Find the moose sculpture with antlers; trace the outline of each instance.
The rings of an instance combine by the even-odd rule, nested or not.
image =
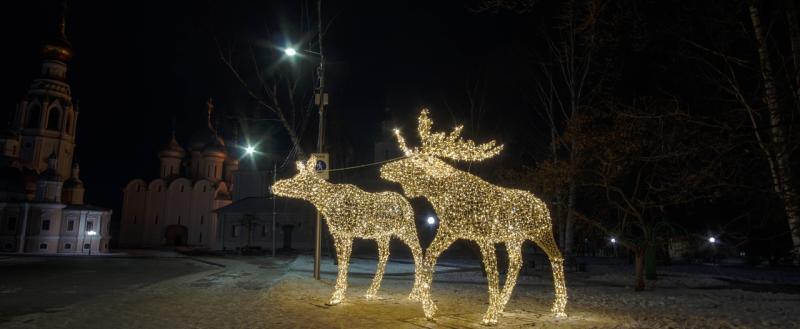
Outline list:
[[[488,280],[489,306],[481,323],[488,325],[496,324],[514,288],[522,261],[522,245],[525,240],[531,240],[541,247],[548,256],[551,264],[555,290],[555,300],[551,311],[557,316],[564,316],[567,296],[563,273],[563,259],[553,237],[551,220],[547,206],[543,201],[527,191],[504,188],[493,185],[476,176],[458,169],[445,162],[441,158],[459,161],[480,161],[496,155],[503,149],[492,142],[478,145],[471,141],[464,141],[460,136],[462,127],[458,127],[450,134],[431,132],[432,124],[426,108],[420,115],[418,130],[422,146],[418,149],[411,149],[406,146],[404,138],[395,130],[399,145],[406,155],[404,159],[386,164],[381,169],[381,177],[400,184],[407,197],[427,197],[440,219],[440,225],[434,239],[426,251],[422,269],[416,271],[421,276],[423,308],[427,318],[431,319],[437,310],[430,296],[430,290],[434,268],[438,256],[457,239],[475,240],[480,248]],[[506,243],[509,259],[509,267],[504,286],[500,290],[495,247],[495,243]]]
[[[379,289],[389,254],[389,243],[392,236],[397,237],[410,247],[417,269],[421,264],[423,255],[417,235],[412,207],[402,195],[393,192],[369,193],[349,184],[333,184],[318,176],[315,170],[316,159],[312,156],[305,164],[297,162],[298,174],[292,178],[278,181],[272,187],[272,191],[277,195],[309,201],[322,213],[334,238],[338,261],[338,273],[334,292],[328,304],[333,305],[339,304],[344,298],[347,285],[347,271],[354,238],[375,239],[378,245],[379,257],[377,271],[370,287],[367,291],[366,298],[373,298]],[[416,276],[410,299],[419,300],[421,295],[420,277]]]

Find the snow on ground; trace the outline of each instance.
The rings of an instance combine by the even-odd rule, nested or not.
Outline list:
[[[225,267],[208,265],[207,270],[145,286],[129,293],[101,296],[60,309],[20,316],[0,325],[5,328],[333,328],[481,328],[479,322],[487,306],[486,284],[476,261],[448,261],[449,266],[438,266],[432,292],[439,309],[435,322],[424,319],[420,304],[407,299],[413,280],[413,265],[405,261],[390,261],[377,301],[363,298],[375,269],[375,260],[354,258],[350,270],[349,287],[345,301],[336,307],[324,305],[332,293],[336,270],[329,258],[323,260],[321,281],[311,279],[312,258],[300,255],[296,260],[287,259],[220,257],[203,257],[200,261]],[[743,290],[710,274],[690,275],[685,271],[667,272],[645,292],[635,293],[630,287],[630,266],[589,266],[589,273],[567,272],[569,300],[566,319],[555,319],[549,311],[553,298],[551,277],[546,267],[528,271],[528,275],[522,276],[497,328],[797,328],[800,321],[800,293],[779,293]]]
[[[567,273],[570,299],[567,310],[569,317],[565,319],[554,319],[549,313],[553,292],[548,269],[539,270],[521,278],[500,322],[499,328],[537,327],[542,328],[791,328],[800,323],[800,295],[746,291],[728,288],[728,282],[705,275],[665,274],[657,281],[648,281],[648,291],[637,293],[630,288],[632,276],[627,267],[595,267],[604,273]],[[380,327],[403,328],[477,328],[487,304],[486,285],[479,268],[438,267],[432,293],[440,309],[435,322],[425,321],[420,305],[405,298],[411,288],[411,277],[391,274],[404,274],[414,270],[409,264],[390,263],[380,294],[383,300],[373,301],[362,298],[374,272],[374,262],[356,258],[351,269],[350,286],[345,304],[330,307],[324,305],[332,290],[332,275],[324,277],[324,281],[318,282],[308,277],[311,261],[300,258],[293,265],[293,269],[266,294],[265,298],[282,301],[277,306],[280,313],[288,315],[273,324],[282,327],[376,328]],[[324,266],[324,270],[333,271],[333,266]]]

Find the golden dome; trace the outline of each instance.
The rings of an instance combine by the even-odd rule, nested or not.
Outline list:
[[[65,29],[65,19],[62,14],[60,25],[59,23],[59,29],[56,37],[50,40],[42,47],[41,51],[44,58],[67,62],[72,58],[73,54],[72,46],[66,36]]]

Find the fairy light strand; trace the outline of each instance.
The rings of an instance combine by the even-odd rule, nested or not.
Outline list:
[[[366,298],[374,298],[379,289],[389,255],[389,243],[392,236],[397,237],[411,249],[416,268],[420,267],[423,257],[415,226],[413,209],[407,199],[395,192],[368,193],[351,184],[333,184],[320,177],[315,170],[316,158],[312,156],[305,164],[297,162],[298,174],[291,178],[278,181],[273,185],[272,190],[276,195],[309,201],[322,213],[334,238],[338,262],[338,272],[334,292],[328,304],[333,305],[339,304],[344,300],[347,287],[347,274],[353,238],[373,239],[378,243],[379,259],[375,276],[366,294]],[[413,300],[421,300],[420,276],[416,275],[414,285],[409,297]]]
[[[513,291],[522,263],[522,243],[526,240],[532,240],[548,254],[553,274],[555,297],[551,311],[558,317],[566,316],[565,310],[567,295],[563,271],[563,257],[554,240],[550,215],[545,203],[528,191],[505,188],[493,185],[472,174],[459,170],[441,159],[464,161],[480,161],[494,157],[503,149],[502,145],[497,146],[494,141],[478,145],[471,141],[464,141],[460,135],[463,126],[456,127],[450,134],[431,132],[433,124],[426,108],[419,116],[418,132],[421,139],[420,149],[410,149],[398,129],[394,131],[400,148],[405,154],[406,158],[383,165],[380,170],[382,178],[400,184],[407,197],[425,197],[432,205],[439,218],[439,228],[433,241],[426,251],[422,267],[417,269],[417,279],[421,279],[423,308],[427,318],[432,319],[437,309],[431,297],[430,291],[436,259],[457,239],[475,240],[480,247],[487,274],[489,296],[489,307],[482,320],[482,324],[496,324]],[[500,288],[495,249],[496,243],[506,243],[509,257],[509,267],[504,286]]]

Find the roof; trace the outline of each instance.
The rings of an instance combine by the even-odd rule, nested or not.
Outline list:
[[[269,197],[249,197],[234,202],[226,206],[225,206],[212,211],[218,214],[236,214],[247,213],[251,214],[260,213],[269,213],[273,212],[273,200]],[[275,201],[276,213],[294,213],[298,212],[305,207],[311,206],[306,202],[299,200],[279,198]]]

